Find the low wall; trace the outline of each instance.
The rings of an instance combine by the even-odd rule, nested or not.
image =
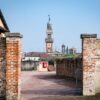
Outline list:
[[[39,62],[29,61],[22,61],[21,64],[21,69],[22,71],[29,70],[37,70],[37,66],[39,65]]]
[[[56,74],[59,76],[63,76],[73,78],[77,79],[76,78],[79,80],[82,80],[82,58],[65,58],[61,59],[56,59]]]

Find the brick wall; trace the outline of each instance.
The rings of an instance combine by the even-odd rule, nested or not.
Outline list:
[[[72,78],[76,79],[76,78],[80,80],[82,80],[82,59],[80,58],[72,58],[66,59],[68,58],[65,58],[61,59],[57,59],[56,62],[56,74],[59,76],[63,76]]]
[[[98,38],[97,40],[97,35],[95,34],[83,34],[81,35],[82,41],[82,46],[83,62],[83,95],[94,95],[99,92],[100,92],[100,82],[99,84],[100,80],[100,41]]]
[[[95,93],[95,85],[94,80],[95,82],[94,78],[95,80],[95,74],[94,76],[95,70],[95,59],[91,59],[94,58],[95,54],[95,46],[96,36],[93,35],[93,38],[91,35],[89,38],[89,35],[83,35],[81,36],[82,38],[82,42],[83,48],[82,46],[83,50],[83,95],[94,95]]]
[[[0,100],[4,100],[6,97],[6,100],[19,100],[20,96],[20,87],[19,89],[20,81],[20,76],[21,60],[21,35],[18,33],[5,33],[5,35],[3,38],[0,34]]]
[[[6,69],[6,99],[9,100],[19,100],[20,96],[20,87],[19,89],[20,83],[20,76],[21,60],[21,39],[20,39],[21,37],[19,33],[17,34],[12,33],[8,33],[7,35],[6,33],[6,64],[7,62]]]
[[[33,70],[37,70],[37,68],[39,65],[39,61],[22,61],[21,64],[21,70],[24,71]]]
[[[100,39],[96,39],[95,45],[96,43],[96,47],[95,51],[96,49],[95,54],[95,61],[96,59],[95,68],[95,93],[100,93]]]
[[[3,97],[3,99],[6,95],[6,39],[5,38],[1,38],[0,36],[0,98]]]

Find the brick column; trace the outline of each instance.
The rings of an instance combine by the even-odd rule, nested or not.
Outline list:
[[[7,61],[6,70],[6,100],[20,100],[20,87],[19,89],[20,81],[20,76],[21,60],[21,35],[18,33],[6,33],[6,63]]]
[[[6,40],[7,39],[0,37],[0,100],[4,98],[5,98],[6,94]],[[1,36],[1,35],[0,34],[0,36]]]
[[[95,95],[95,58],[94,60],[95,56],[95,50],[96,48],[95,43],[97,35],[95,34],[83,34],[81,35],[82,41],[82,53],[83,59],[82,57],[83,61],[83,95]]]

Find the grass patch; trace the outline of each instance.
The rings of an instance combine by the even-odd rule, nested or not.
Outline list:
[[[75,58],[79,56],[75,54],[67,54],[69,55],[64,55],[65,58]]]
[[[100,93],[97,93],[94,95],[99,96],[100,96]]]

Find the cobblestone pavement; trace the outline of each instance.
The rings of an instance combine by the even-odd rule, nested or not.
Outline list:
[[[21,100],[47,100],[47,98],[51,100],[56,100],[55,97],[58,96],[60,98],[66,96],[71,96],[79,94],[78,95],[80,94],[80,84],[77,85],[77,89],[76,86],[75,81],[67,79],[61,78],[59,78],[57,77],[55,72],[46,72],[30,71],[22,71],[21,74]],[[49,98],[54,97],[51,99]],[[56,99],[59,100],[61,99]]]

